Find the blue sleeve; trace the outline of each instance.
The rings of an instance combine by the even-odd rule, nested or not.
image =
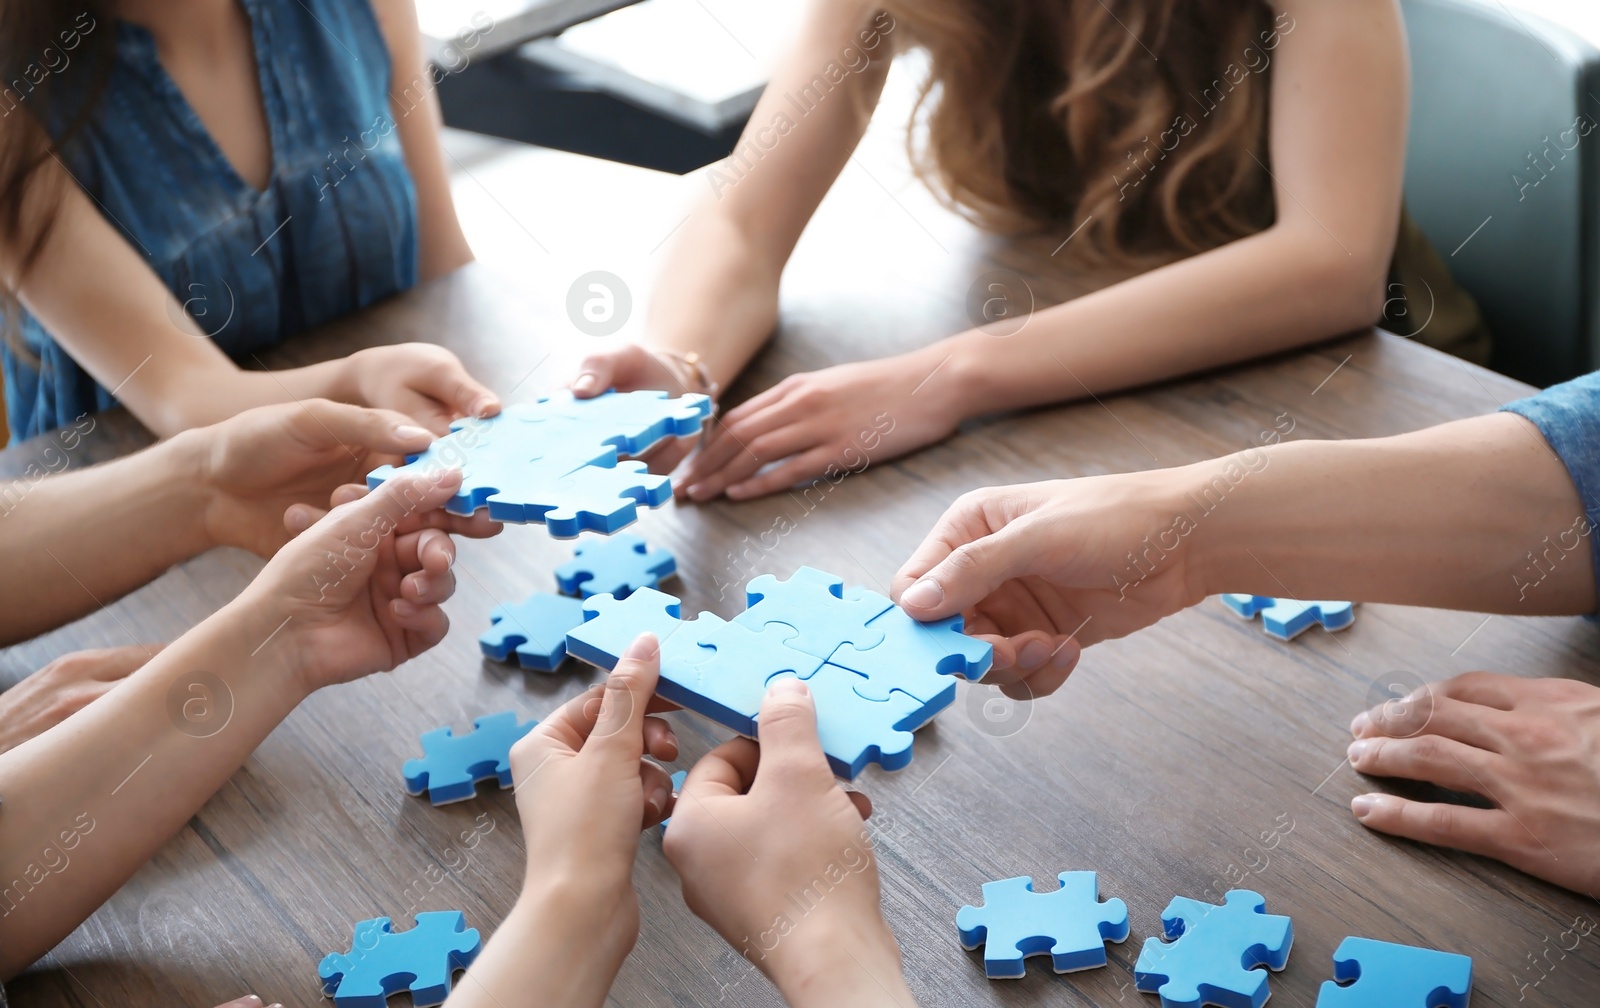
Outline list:
[[[1600,371],[1548,388],[1539,394],[1507,404],[1503,409],[1520,415],[1535,424],[1566,467],[1579,496],[1588,524],[1585,532],[1590,542],[1598,593],[1600,589],[1600,535],[1594,531],[1600,528]]]

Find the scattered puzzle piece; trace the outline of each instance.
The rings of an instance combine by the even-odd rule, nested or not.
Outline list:
[[[496,661],[509,661],[514,654],[519,667],[553,672],[566,657],[566,634],[583,622],[583,606],[578,599],[546,593],[536,593],[521,602],[508,606],[497,606],[491,615],[491,627],[479,637],[482,653]]]
[[[442,1004],[449,995],[454,972],[468,968],[480,952],[482,942],[478,930],[466,928],[463,914],[458,911],[417,913],[415,926],[404,932],[393,932],[390,919],[384,916],[356,923],[350,953],[330,952],[317,968],[325,995],[333,998],[336,1008],[385,1008],[389,996],[408,989],[417,1008]]]
[[[1343,629],[1353,624],[1354,604],[1347,601],[1307,601],[1232,593],[1220,596],[1224,603],[1239,616],[1250,620],[1259,612],[1262,616],[1263,628],[1267,634],[1281,640],[1290,640],[1317,623],[1330,632]]]
[[[620,600],[642,587],[657,588],[661,580],[676,573],[676,561],[671,553],[662,549],[650,549],[642,538],[628,534],[619,534],[609,538],[591,540],[578,545],[575,559],[555,569],[559,589],[564,595],[587,597],[609,593]]]
[[[983,944],[985,975],[991,978],[1023,978],[1027,956],[1049,953],[1056,974],[1106,966],[1105,941],[1123,942],[1129,934],[1129,915],[1122,899],[1099,901],[1095,871],[1060,872],[1058,890],[1046,893],[1035,893],[1031,877],[1022,876],[983,884],[983,907],[963,906],[955,918],[963,947],[970,950]]]
[[[1135,988],[1141,992],[1159,992],[1162,1008],[1197,1008],[1205,1004],[1236,1008],[1261,1008],[1270,996],[1267,972],[1257,967],[1281,970],[1286,965],[1292,943],[1292,925],[1289,917],[1266,914],[1264,897],[1250,890],[1230,890],[1220,906],[1182,897],[1173,898],[1162,915],[1167,943],[1156,937],[1148,938],[1135,965]]]
[[[1335,980],[1323,982],[1316,1004],[1317,1008],[1468,1008],[1472,982],[1472,958],[1463,955],[1357,937],[1346,937],[1333,955]]]
[[[885,614],[869,592],[844,589],[837,578],[804,568],[787,582],[764,576],[751,583],[751,598],[768,610],[729,622],[706,612],[694,621],[682,621],[679,600],[651,588],[640,588],[623,601],[601,594],[585,600],[586,623],[568,634],[568,652],[599,666],[611,669],[630,642],[641,632],[653,631],[662,643],[661,695],[742,734],[755,737],[760,704],[772,679],[786,673],[806,680],[816,698],[822,744],[836,775],[853,779],[871,762],[892,770],[905,766],[912,757],[913,732],[954,700],[954,679],[929,668],[920,677],[903,670],[894,682],[874,681],[869,675],[828,662],[815,652],[829,650],[834,637],[851,636],[864,641],[879,639],[864,624],[851,630],[840,613],[853,612],[861,623]],[[988,669],[989,646],[963,637],[954,654],[962,667]],[[809,628],[805,605],[795,602],[796,595],[814,598],[831,616]],[[918,651],[930,664],[945,660],[936,647]],[[930,638],[948,648],[942,623]],[[894,687],[896,681],[915,684],[915,693]],[[810,650],[793,647],[796,636],[804,637]],[[981,660],[969,661],[964,652],[981,654]]]
[[[671,773],[672,793],[675,798],[679,795],[687,776],[687,770],[678,770]],[[663,837],[671,820],[670,816],[660,821],[659,830]]]
[[[457,737],[449,726],[433,730],[421,735],[421,744],[425,754],[424,758],[407,760],[403,768],[408,793],[415,796],[426,792],[435,806],[473,798],[479,781],[497,778],[500,788],[511,787],[510,751],[514,743],[530,732],[537,722],[519,722],[515,712],[507,711],[476,718],[473,732]]]
[[[449,466],[463,470],[463,485],[445,508],[463,516],[486,506],[492,519],[511,522],[543,522],[555,538],[570,538],[587,529],[612,534],[636,519],[638,506],[658,507],[672,496],[668,477],[650,474],[641,462],[618,462],[619,454],[638,455],[667,436],[687,436],[697,432],[711,411],[711,400],[699,394],[668,399],[666,392],[609,393],[581,401],[564,392],[545,396],[533,403],[511,405],[496,417],[453,422],[452,432],[400,467],[383,466],[368,475],[368,487],[375,487],[400,472],[432,472]]]

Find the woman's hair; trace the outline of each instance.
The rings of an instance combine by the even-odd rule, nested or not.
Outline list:
[[[1011,233],[1035,231],[1066,235],[1084,224],[1069,250],[1081,261],[1136,265],[1201,252],[1270,226],[1274,213],[1266,140],[1270,52],[1294,25],[1275,18],[1262,0],[878,0],[894,21],[899,46],[925,48],[931,61],[915,117],[926,126],[911,130],[913,158],[922,176],[949,202],[989,229]]]
[[[59,203],[58,192],[38,190],[41,169],[73,141],[93,115],[115,58],[115,22],[107,0],[0,0],[0,243],[13,250],[10,283],[0,290],[0,308],[10,318],[16,287],[38,259],[54,225]]]

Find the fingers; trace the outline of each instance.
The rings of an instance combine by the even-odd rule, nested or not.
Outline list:
[[[576,398],[589,398],[599,394],[615,384],[615,355],[610,353],[587,356],[579,366],[579,372],[570,383],[569,387]]]
[[[901,592],[898,602],[914,618],[925,621],[951,616],[976,605],[1011,579],[1030,574],[1041,544],[1032,542],[1020,523],[1012,523],[998,531],[957,545]]]
[[[1358,739],[1349,746],[1348,755],[1352,765],[1357,771],[1371,776],[1394,777],[1427,782],[1453,790],[1488,795],[1498,789],[1494,786],[1501,778],[1501,759],[1496,755],[1454,740],[1431,734],[1412,738],[1378,738]]]
[[[652,758],[666,762],[672,762],[677,759],[679,752],[679,744],[672,726],[663,718],[651,716],[645,718],[643,728],[645,750]]]
[[[1358,738],[1412,738],[1425,734],[1443,736],[1477,748],[1494,752],[1504,752],[1506,711],[1466,702],[1443,695],[1430,685],[1402,700],[1393,700],[1357,715],[1351,724],[1351,734]]]
[[[1374,830],[1424,843],[1448,847],[1509,861],[1515,835],[1520,829],[1508,813],[1498,809],[1482,809],[1443,803],[1423,803],[1387,794],[1358,795],[1351,803],[1352,812],[1361,824]]]
[[[820,746],[814,702],[808,687],[801,680],[786,677],[775,680],[769,687],[763,701],[757,723],[761,755],[754,786],[792,788],[797,784],[808,782],[833,786],[833,775]]]
[[[808,479],[822,476],[836,459],[832,446],[822,445],[805,452],[763,473],[728,487],[726,493],[731,500],[745,500],[781,491]]]
[[[364,497],[339,506],[330,511],[312,527],[279,552],[273,564],[301,565],[320,553],[344,557],[349,566],[339,581],[348,584],[347,591],[357,590],[364,585],[378,562],[379,548],[385,539],[395,534],[410,515],[437,509],[452,497],[461,483],[461,472],[445,469],[436,473],[399,476],[388,481]]]
[[[453,595],[457,583],[451,569],[455,559],[455,547],[448,534],[437,529],[426,529],[419,533],[401,536],[396,542],[396,556],[402,570],[409,571],[401,581],[401,597],[390,601],[391,610],[398,619],[405,620],[415,618],[424,607],[438,606]]]
[[[446,405],[454,416],[483,417],[495,415],[501,410],[500,400],[493,392],[470,376],[457,358],[449,353],[448,360],[430,364],[418,374],[416,387],[423,393]]]
[[[680,804],[686,799],[701,801],[711,798],[741,795],[747,792],[754,782],[760,762],[760,749],[752,740],[740,737],[724,743],[705,755],[691,768],[680,791]]]
[[[1459,700],[1505,711],[1515,709],[1519,692],[1526,687],[1527,681],[1515,676],[1478,671],[1462,674],[1437,684],[1435,688],[1438,694]]]
[[[864,821],[871,817],[873,810],[873,806],[869,797],[864,793],[856,791],[847,791],[846,795]]]
[[[390,410],[364,407],[322,399],[308,399],[297,404],[299,408],[290,414],[296,424],[297,434],[308,446],[326,448],[358,446],[372,453],[391,455],[414,454],[426,449],[433,439],[431,431],[417,425],[406,415]]]
[[[659,677],[660,647],[654,634],[644,633],[632,642],[606,680],[594,728],[583,750],[636,759],[644,752],[644,726],[647,708],[655,690]]]
[[[670,775],[662,766],[647,760],[641,760],[639,766],[641,788],[645,799],[641,829],[647,829],[660,823],[669,813],[672,803],[672,784]]]
[[[95,649],[78,652],[70,666],[73,670],[81,670],[85,679],[109,683],[122,680],[139,669],[163,648],[165,644],[134,644],[101,649]]]

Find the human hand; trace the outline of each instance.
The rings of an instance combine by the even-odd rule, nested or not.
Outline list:
[[[289,539],[291,530],[285,527],[285,511],[296,507],[299,528],[309,527],[323,512],[331,495],[340,485],[361,482],[374,467],[428,447],[434,436],[401,413],[315,399],[254,408],[210,427],[185,432],[173,441],[189,444],[197,459],[197,482],[207,492],[204,520],[211,542],[245,548],[267,559]]]
[[[4,752],[53,727],[107,692],[155,655],[163,645],[153,644],[78,651],[61,656],[0,694],[0,752]]]
[[[1028,699],[1058,690],[1077,663],[1081,647],[1126,635],[1200,601],[1206,595],[1186,565],[1188,539],[1173,532],[1175,515],[1184,513],[1180,469],[980,489],[964,495],[950,507],[892,581],[891,594],[910,615],[924,621],[965,613],[965,632],[989,640],[995,647],[993,671],[984,679],[1015,699]],[[1147,559],[1151,541],[1159,543],[1154,561]]]
[[[569,387],[576,398],[590,398],[607,390],[628,391],[643,389],[664,390],[676,395],[708,392],[688,369],[669,356],[660,355],[629,341],[585,357]],[[692,438],[672,438],[652,448],[643,457],[653,472],[671,472],[687,456],[697,441]]]
[[[637,938],[640,911],[631,880],[640,830],[655,825],[668,814],[672,792],[669,774],[645,755],[669,761],[677,758],[678,743],[669,723],[646,712],[671,708],[653,696],[659,674],[660,646],[652,634],[636,638],[606,680],[565,704],[511,748],[511,765],[527,852],[522,902],[561,919],[561,930],[583,935],[586,959],[567,967],[609,982]]]
[[[255,995],[248,995],[218,1006],[216,1008],[262,1008],[263,1003],[261,998]],[[266,1008],[282,1008],[281,1004],[274,1003]]]
[[[1349,756],[1353,767],[1364,775],[1420,780],[1455,791],[1482,795],[1496,805],[1490,809],[1415,801],[1389,794],[1362,794],[1352,800],[1352,811],[1362,824],[1377,831],[1492,857],[1527,873],[1586,895],[1600,892],[1600,742],[1600,688],[1582,682],[1473,672],[1421,688],[1403,701],[1391,701],[1354,718]]]
[[[230,607],[243,614],[254,614],[257,628],[275,637],[305,692],[392,668],[434,646],[444,636],[449,622],[439,605],[453,593],[455,548],[449,532],[481,527],[481,520],[447,515],[439,510],[461,485],[460,470],[442,470],[436,473],[396,476],[369,493],[362,488],[348,488],[349,497],[283,547]]]
[[[693,766],[676,800],[663,848],[681,878],[686,905],[771,978],[793,1006],[881,1004],[883,992],[891,992],[898,1003],[913,1003],[904,983],[898,946],[881,914],[878,873],[870,839],[863,822],[871,807],[864,795],[844,792],[837,784],[819,744],[813,699],[802,681],[787,678],[776,681],[764,699],[759,717],[761,744],[740,737],[718,747]]]
[[[832,483],[875,462],[894,458],[943,439],[952,433],[964,417],[949,391],[959,384],[925,382],[939,364],[917,354],[841,365],[789,377],[732,410],[713,427],[679,483],[680,493],[696,501],[707,501],[725,493],[730,499],[744,500],[783,490],[801,481],[826,476]],[[764,472],[757,472],[770,463],[780,463]]]
[[[356,404],[398,411],[439,437],[449,432],[450,422],[461,417],[484,417],[498,414],[503,406],[497,396],[467,373],[457,356],[442,347],[425,343],[407,343],[366,348],[350,355],[342,360],[337,383],[345,394],[332,396]]]

